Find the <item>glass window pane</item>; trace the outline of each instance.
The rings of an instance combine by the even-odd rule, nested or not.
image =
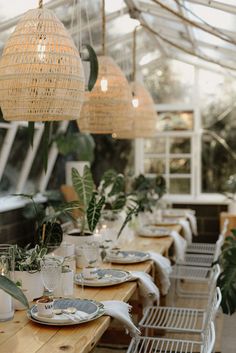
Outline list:
[[[4,140],[7,132],[7,129],[0,129],[0,151],[3,145]]]
[[[162,131],[180,131],[193,130],[193,112],[191,111],[172,111],[168,112],[159,112],[158,114],[157,121],[156,125],[157,131],[161,132]]]
[[[165,163],[163,159],[149,158],[144,160],[144,172],[148,174],[148,173],[163,174],[165,173]]]
[[[8,159],[0,184],[0,192],[14,192],[17,184],[20,172],[29,146],[28,143],[28,135],[27,128],[23,127],[19,127],[16,134]],[[20,157],[18,156],[20,152]]]
[[[165,153],[165,149],[166,143],[165,145],[165,140],[166,139],[157,137],[157,138],[150,139],[146,139],[144,143],[144,152],[147,153],[152,153],[163,154]]]
[[[151,61],[146,65],[141,65],[145,84],[152,95],[154,100],[158,104],[177,103],[181,102],[184,103],[188,103],[192,102],[193,98],[194,72],[194,66],[175,60],[166,60],[166,58],[161,57]]]
[[[178,158],[180,159],[171,159],[170,162],[170,173],[175,174],[183,173],[184,174],[190,174],[191,170],[190,169],[190,159],[182,158]]]
[[[191,190],[190,183],[190,179],[186,178],[182,178],[180,179],[170,179],[169,193],[172,194],[190,194]]]
[[[217,192],[222,192],[225,186],[226,181],[229,177],[231,175],[235,174],[235,160],[233,156],[236,152],[236,143],[235,139],[236,129],[231,126],[231,129],[227,131],[226,130],[222,130],[223,135],[218,142],[214,137],[208,134],[203,135],[202,140],[202,192],[212,193]],[[228,146],[230,146],[230,150],[226,150],[223,143],[222,145],[219,141],[223,141],[227,143]],[[216,133],[220,136],[221,134],[220,132]]]
[[[191,142],[190,138],[183,138],[179,137],[177,138],[170,138],[170,153],[172,154],[187,153],[191,153]]]

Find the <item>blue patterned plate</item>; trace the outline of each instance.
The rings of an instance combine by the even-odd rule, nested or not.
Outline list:
[[[127,271],[116,269],[98,269],[97,274],[97,278],[91,279],[87,279],[83,278],[81,274],[75,274],[74,280],[76,284],[81,285],[83,285],[93,287],[99,287],[110,286],[118,284],[123,283],[130,280],[133,276]]]
[[[146,261],[150,259],[150,255],[147,253],[140,251],[132,251],[112,250],[112,251],[108,253],[106,257],[106,261],[114,263],[120,263],[127,264],[138,263]]]
[[[90,321],[95,319],[99,317],[104,314],[104,308],[102,304],[98,302],[90,300],[82,299],[58,299],[54,301],[54,309],[66,309],[70,307],[76,308],[78,310],[73,314],[67,314],[63,313],[59,315],[55,314],[51,317],[43,317],[38,315],[37,304],[27,311],[28,318],[35,322],[48,325],[73,325],[82,323]]]

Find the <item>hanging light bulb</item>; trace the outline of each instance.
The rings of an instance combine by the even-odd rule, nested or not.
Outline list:
[[[111,134],[117,130],[124,132],[130,131],[132,127],[132,121],[131,117],[132,111],[132,96],[128,82],[125,76],[119,67],[112,58],[106,55],[106,25],[105,0],[102,0],[102,51],[103,55],[98,57],[99,68],[97,81],[91,92],[86,93],[85,103],[83,105],[81,115],[77,122],[81,132],[87,132],[95,134]]]
[[[131,88],[132,96],[131,100],[133,108],[131,119],[131,123],[132,127],[130,131],[127,132],[121,131],[118,129],[114,131],[113,137],[119,139],[149,138],[155,136],[156,113],[155,105],[152,98],[150,94],[142,83],[136,81],[136,35],[138,27],[136,27],[133,34],[133,82],[130,83]]]
[[[102,77],[100,84],[102,92],[107,92],[108,90],[108,80],[106,78]]]
[[[139,106],[139,100],[137,96],[133,94],[132,103],[132,104],[134,108],[138,108]]]

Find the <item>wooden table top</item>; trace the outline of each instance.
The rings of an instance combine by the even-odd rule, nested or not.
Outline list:
[[[105,316],[85,324],[63,327],[45,326],[31,322],[27,317],[25,311],[16,311],[13,320],[6,322],[0,322],[0,353],[55,353],[64,352],[73,353],[87,353],[92,349],[109,326],[111,318],[109,316]],[[127,282],[115,286],[99,288],[85,288],[83,294],[80,286],[75,286],[74,297],[91,299],[99,301],[112,300],[117,300],[128,301],[137,289],[137,282]],[[154,238],[135,237],[132,241],[128,243],[126,249],[141,250],[145,251],[150,250],[163,254],[167,252],[173,241],[172,237]],[[118,267],[127,270],[132,270],[150,272],[153,265],[151,260],[142,263],[130,265],[108,265],[116,268]],[[171,228],[180,231],[181,227],[176,225]]]

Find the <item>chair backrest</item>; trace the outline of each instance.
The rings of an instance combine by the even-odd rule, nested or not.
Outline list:
[[[208,328],[207,327],[211,321],[214,321],[216,316],[217,312],[219,309],[221,303],[222,297],[221,291],[219,287],[216,287],[213,292],[213,296],[212,294],[209,295],[208,304],[206,309],[206,313],[204,325],[204,328]]]
[[[203,344],[203,348],[201,352],[202,353],[212,353],[214,352],[215,338],[216,340],[215,333],[215,329],[213,321],[210,321],[205,331],[204,332]]]
[[[228,228],[229,220],[226,218],[223,225],[223,228],[216,243],[215,253],[214,254],[214,260],[212,261],[217,261],[221,253],[221,249],[223,245],[226,233],[227,233]]]
[[[217,280],[221,272],[221,270],[219,264],[215,264],[212,268],[211,270],[210,277],[210,285],[212,289],[213,287],[213,291],[216,286]]]
[[[229,219],[227,217],[224,221],[222,230],[220,234],[221,236],[222,234],[224,238],[227,232],[229,223]]]

